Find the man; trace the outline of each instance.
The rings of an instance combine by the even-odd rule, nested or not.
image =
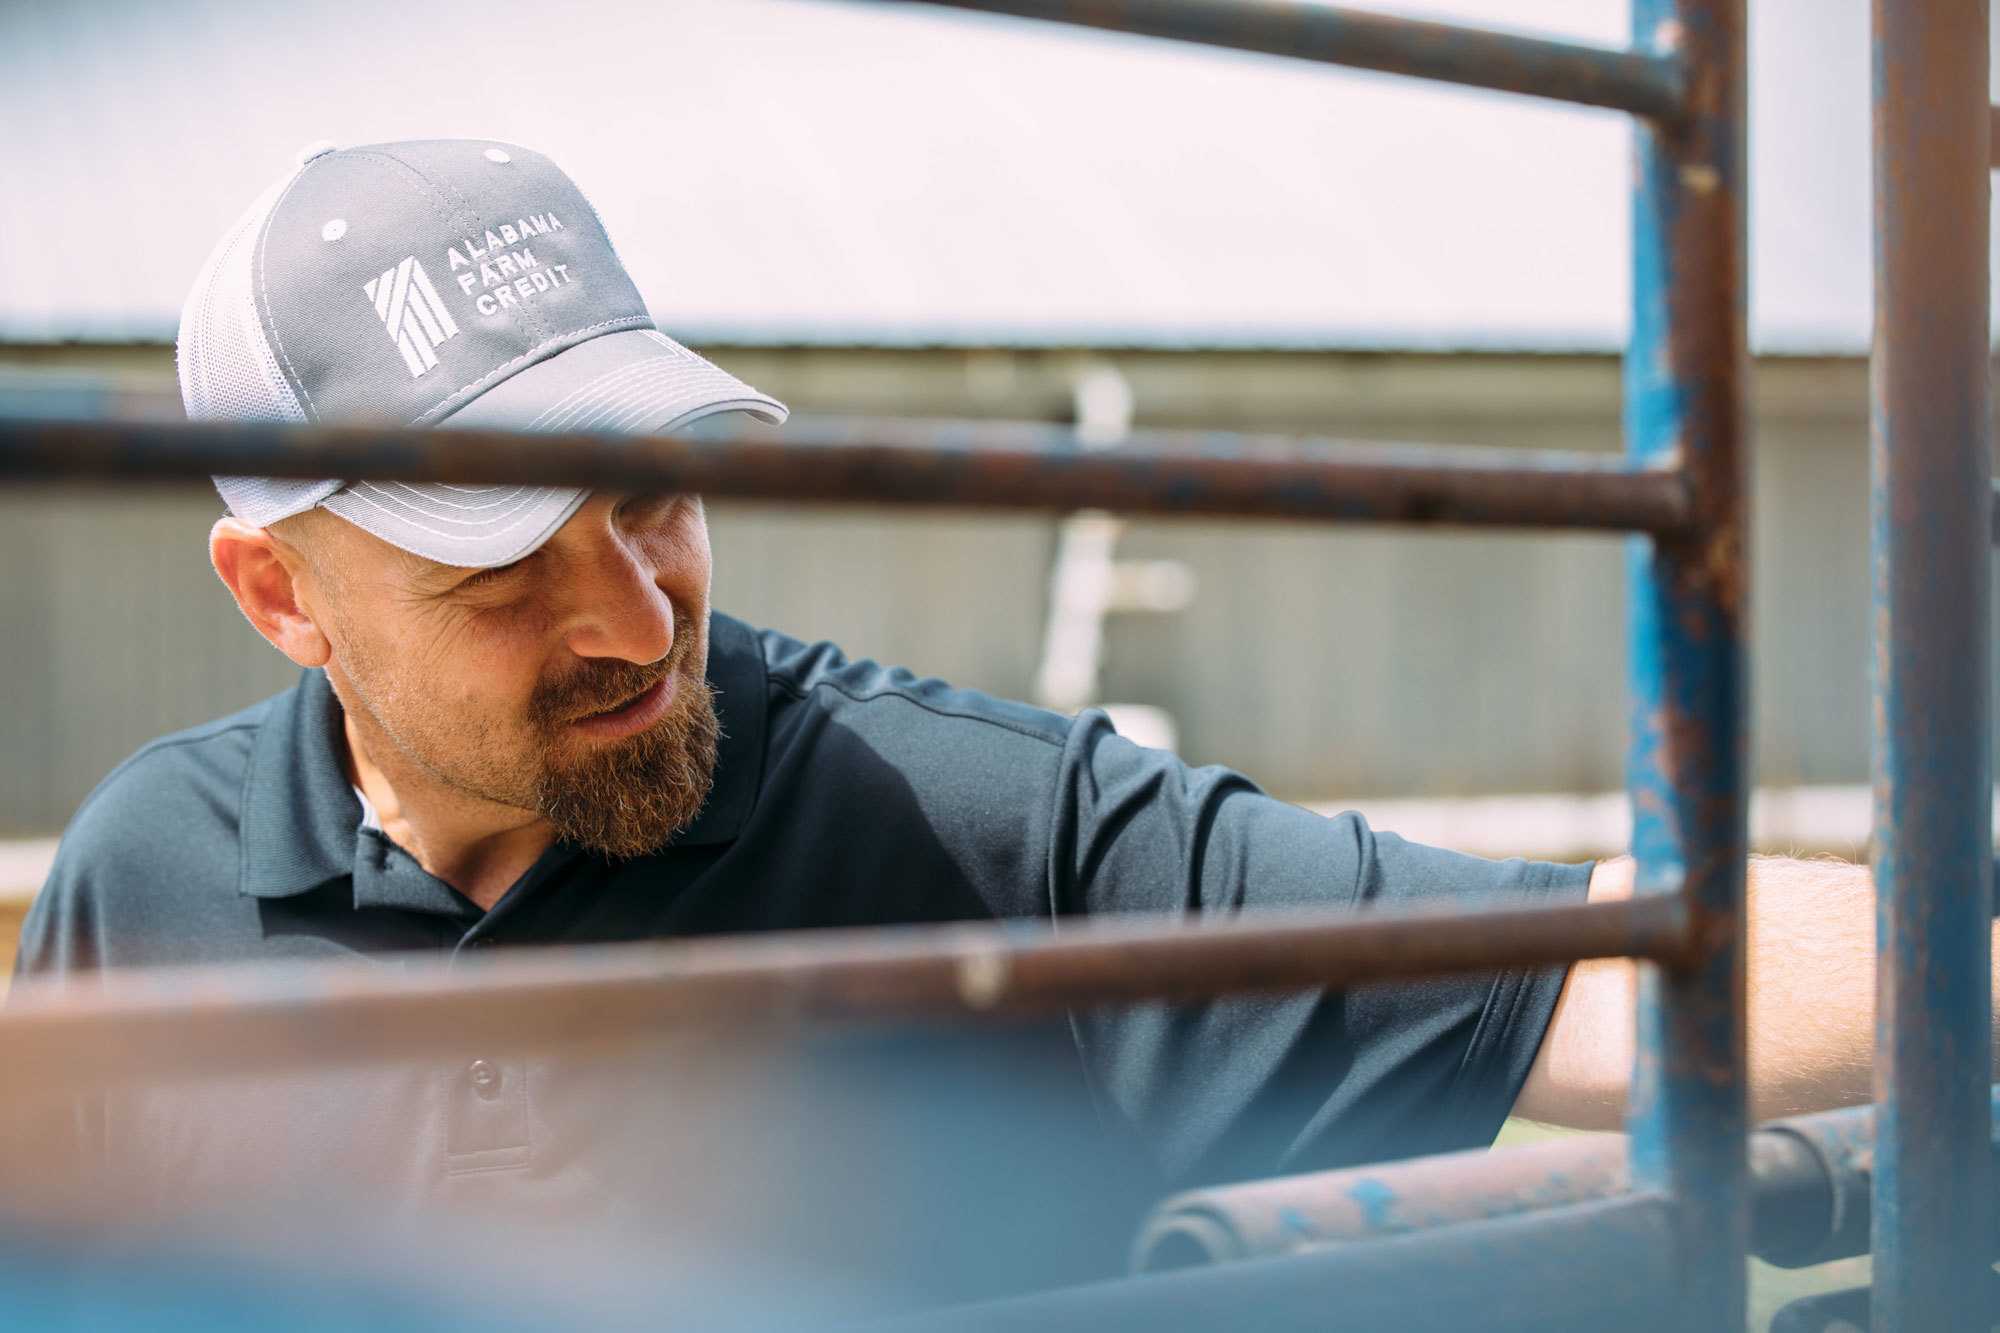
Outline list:
[[[789,928],[1133,911],[1212,913],[1311,903],[1386,906],[1492,898],[1556,902],[1629,893],[1631,867],[1495,863],[1406,843],[1350,815],[1328,820],[1268,798],[1243,777],[1128,744],[1095,712],[1072,719],[970,693],[745,626],[709,608],[709,551],[698,497],[220,478],[230,511],[210,534],[213,565],[255,628],[306,671],[298,687],[242,714],[151,744],[113,773],[79,810],[25,931],[20,968],[28,978],[126,966],[352,957]],[[226,237],[189,298],[179,345],[189,416],[659,433],[729,410],[782,422],[785,409],[657,333],[587,202],[547,159],[507,143],[444,141],[308,152]],[[1168,1182],[1269,1173],[1488,1143],[1510,1112],[1580,1126],[1615,1126],[1632,1062],[1632,966],[1604,964],[1075,1017],[1074,1043],[1100,1107]],[[1865,869],[1767,859],[1751,867],[1750,1010],[1755,1111],[1762,1117],[1866,1099],[1871,1041],[1872,907]],[[429,1160],[439,1169],[535,1170],[525,1111],[471,1147],[442,1136]],[[505,1103],[524,1080],[482,1059],[455,1096]]]

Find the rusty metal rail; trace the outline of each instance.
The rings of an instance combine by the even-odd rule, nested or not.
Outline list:
[[[137,481],[216,474],[583,486],[632,491],[680,491],[743,499],[1066,510],[1087,507],[1155,515],[1567,527],[1673,534],[1688,520],[1688,487],[1669,462],[1577,453],[1344,442],[1213,432],[1142,431],[1116,450],[1084,451],[1068,429],[1020,423],[822,418],[800,418],[780,431],[752,426],[713,438],[675,439],[606,435],[542,436],[464,431],[155,423],[122,424],[0,419],[0,480]]]
[[[1644,1192],[1261,1259],[1168,1272],[1063,1290],[893,1324],[896,1333],[1202,1333],[1254,1329],[1258,1333],[1576,1333],[1614,1329],[1621,1333],[1666,1333],[1678,1327],[1671,1202],[1656,1194]]]
[[[1563,1316],[1704,1333],[1741,1324],[1751,1218],[1744,1032],[1745,662],[1745,0],[1633,0],[1630,50],[1607,50],[1277,0],[941,0],[971,8],[1402,74],[1613,109],[1637,116],[1632,335],[1627,349],[1625,459],[1143,433],[1130,448],[1088,453],[1051,428],[797,421],[784,432],[667,442],[352,429],[0,422],[0,479],[150,480],[217,473],[586,485],[781,500],[1116,510],[1129,513],[1593,528],[1638,534],[1631,547],[1631,774],[1637,895],[1631,902],[1433,918],[1244,920],[1197,928],[1140,922],[1064,923],[1050,936],[991,926],[546,954],[391,977],[265,973],[228,979],[117,978],[96,994],[37,1000],[0,1023],[0,1059],[49,1090],[156,1076],[422,1054],[488,1035],[522,1045],[634,1039],[676,1020],[780,1021],[1021,1013],[1080,1004],[1295,988],[1631,953],[1663,965],[1642,969],[1628,1196],[1349,1247],[1052,1296],[953,1327],[1237,1328],[1252,1297],[1258,1327],[1546,1327]]]
[[[1324,910],[1261,913],[1206,923],[1146,918],[1065,921],[1057,928],[1026,922],[761,935],[701,941],[530,950],[436,967],[259,967],[222,971],[127,973],[57,990],[17,994],[0,1018],[0,1097],[31,1097],[169,1078],[288,1071],[333,1063],[455,1053],[470,1043],[498,1041],[517,1049],[577,1049],[636,1042],[676,1029],[1000,1017],[1058,1012],[1073,1006],[1311,989],[1399,978],[1555,964],[1579,958],[1631,955],[1678,963],[1689,955],[1683,915],[1675,898],[1646,898],[1583,904],[1396,915]]]
[[[1987,7],[1875,1],[1877,865],[1880,896],[1879,1113],[1804,1119],[1751,1136],[1745,1123],[1743,854],[1745,850],[1744,455],[1744,0],[1634,0],[1631,50],[1609,50],[1276,0],[931,0],[941,4],[1337,64],[1610,108],[1640,117],[1634,205],[1634,319],[1626,366],[1626,459],[1149,432],[1119,451],[1086,452],[1053,427],[800,420],[784,432],[665,442],[375,430],[0,422],[0,479],[151,480],[221,473],[588,485],[763,499],[1118,511],[1147,514],[1564,527],[1632,531],[1632,774],[1638,895],[1632,902],[1441,917],[1068,923],[1049,935],[991,926],[547,953],[432,972],[116,978],[94,993],[35,998],[0,1024],[13,1093],[441,1051],[476,1037],[568,1045],[641,1038],[674,1021],[782,1022],[1016,1014],[1078,1005],[1310,987],[1632,953],[1663,965],[1643,970],[1631,1137],[1616,1163],[1596,1144],[1348,1173],[1345,1190],[1398,1179],[1441,1225],[1408,1235],[1064,1293],[955,1317],[951,1328],[1235,1328],[1253,1298],[1259,1327],[1542,1328],[1564,1316],[1707,1333],[1741,1324],[1745,1249],[1766,1244],[1771,1198],[1820,1227],[1793,1255],[1851,1249],[1868,1190],[1879,1244],[1872,1316],[1879,1331],[1981,1326],[1990,1269],[1990,854],[1986,573],[2000,518],[1988,457],[1988,164],[2000,164],[2000,110],[1989,105]],[[1566,1205],[1521,1212],[1535,1187]]]
[[[1487,1151],[1483,1150],[1193,1190],[1161,1202],[1140,1229],[1133,1248],[1132,1267],[1140,1272],[1253,1259],[1621,1196],[1631,1189],[1630,1139],[1620,1134],[1591,1134]],[[1752,1199],[1751,1252],[1780,1267],[1803,1267],[1868,1252],[1878,1107],[1862,1106],[1772,1121],[1753,1132],[1747,1145]],[[1987,1139],[1992,1154],[2000,1154],[2000,1088],[1988,1096]]]
[[[1671,55],[1603,48],[1287,0],[1089,0],[928,0],[932,3],[1334,64],[1619,110],[1660,121],[1675,121],[1685,112],[1687,99],[1680,65]]]
[[[1876,1096],[1883,1106],[1874,1159],[1875,1251],[1871,1316],[1878,1333],[1987,1327],[1992,1264],[1988,1087],[1992,1046],[1991,525],[1989,239],[1991,176],[1988,6],[1876,1],[1874,11],[1875,336],[1871,372],[1874,871],[1877,894]]]

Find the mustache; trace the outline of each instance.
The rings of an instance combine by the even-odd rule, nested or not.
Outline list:
[[[682,667],[693,646],[693,635],[677,633],[673,647],[665,657],[648,664],[613,658],[585,659],[561,677],[543,681],[532,694],[527,707],[528,721],[544,730],[625,706]]]

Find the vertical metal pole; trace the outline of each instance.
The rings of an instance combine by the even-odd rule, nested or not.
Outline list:
[[[1983,1298],[1989,1227],[1990,903],[1992,884],[1988,602],[1991,506],[1988,407],[1988,5],[1985,0],[1874,0],[1876,315],[1872,369],[1872,535],[1874,558],[1874,845],[1878,942],[1876,1091],[1880,1103],[1874,1179],[1874,1324],[1895,1333],[1988,1327]]]
[[[1666,1191],[1674,1204],[1681,1328],[1706,1332],[1744,1327],[1747,1232],[1743,899],[1746,852],[1745,455],[1745,8],[1743,0],[1634,0],[1635,47],[1680,54],[1689,92],[1690,113],[1675,126],[1638,123],[1634,239],[1634,322],[1624,370],[1627,449],[1644,457],[1678,456],[1690,486],[1694,517],[1684,536],[1633,541],[1630,579],[1633,841],[1641,892],[1683,892],[1699,957],[1682,970],[1642,969],[1638,1063],[1630,1113],[1635,1184]]]

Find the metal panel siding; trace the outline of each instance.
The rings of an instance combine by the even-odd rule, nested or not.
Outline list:
[[[710,509],[716,607],[808,640],[829,639],[848,651],[1012,699],[1028,697],[1038,662],[1054,522],[1037,516],[926,513],[915,516],[863,509],[714,504]]]
[[[1985,1327],[1990,1238],[1989,1083],[1991,1063],[1991,809],[1989,609],[1991,494],[1988,310],[1988,4],[1875,0],[1876,313],[1872,458],[1875,644],[1875,864],[1878,936],[1876,1093],[1883,1106],[1876,1152],[1873,1326],[1882,1333]]]
[[[1744,0],[1638,0],[1633,9],[1635,46],[1679,51],[1689,80],[1690,120],[1676,134],[1639,126],[1634,217],[1634,320],[1625,371],[1627,449],[1643,458],[1679,456],[1695,502],[1687,536],[1631,542],[1631,782],[1639,893],[1682,893],[1700,956],[1686,968],[1641,968],[1638,1059],[1629,1111],[1635,1184],[1662,1190],[1673,1202],[1680,1326],[1692,1333],[1742,1325],[1746,1298],[1743,1259],[1749,1236],[1744,1137],[1747,1127],[1743,942],[1747,803],[1744,518],[1747,356],[1744,297]]]
[[[1174,557],[1188,562],[1200,583],[1195,602],[1179,616],[1115,616],[1109,629],[1105,697],[1164,705],[1179,721],[1183,754],[1195,761],[1228,763],[1282,794],[1300,797],[1505,791],[1600,791],[1620,784],[1620,692],[1624,647],[1614,631],[1623,601],[1615,539],[1335,533],[1243,526],[1137,524],[1120,551],[1136,558]]]
[[[1139,520],[1120,553],[1187,560],[1200,581],[1194,605],[1176,616],[1113,616],[1108,628],[1104,697],[1168,708],[1190,761],[1227,763],[1294,799],[1460,793],[1612,790],[1622,779],[1623,592],[1613,537],[1319,528],[1309,525]],[[55,832],[107,768],[152,736],[237,709],[289,683],[293,670],[242,623],[207,567],[202,538],[220,505],[197,487],[176,494],[0,490],[1,696],[0,835]],[[746,619],[1014,698],[1029,692],[1042,629],[1051,533],[1042,517],[711,504],[716,604]],[[1868,772],[1865,379],[1858,361],[1768,361],[1759,368],[1754,570],[1758,771],[1764,784],[1863,783]],[[1615,368],[1594,358],[1133,356],[1121,362],[1156,424],[1201,422],[1462,444],[1542,442],[1573,451],[1616,447]],[[975,411],[963,355],[767,352],[749,358],[754,379],[817,409]],[[1061,410],[1060,357],[1008,356],[1020,394],[990,406],[1024,414]]]
[[[149,493],[42,489],[0,491],[0,682],[0,836],[56,833],[88,791],[131,752],[155,737],[233,712],[293,684],[299,672],[245,623],[206,561],[205,532],[223,509],[211,491],[191,487]],[[810,637],[829,637],[853,650],[1013,698],[1027,694],[1039,646],[1050,524],[1042,519],[976,515],[883,517],[867,513],[714,507],[717,606]]]
[[[210,492],[180,488],[151,494],[62,491],[14,492],[0,497],[0,625],[0,681],[0,755],[0,832],[52,832],[60,828],[83,795],[132,750],[153,737],[234,711],[291,683],[297,670],[254,635],[206,564],[204,537],[221,508]]]

